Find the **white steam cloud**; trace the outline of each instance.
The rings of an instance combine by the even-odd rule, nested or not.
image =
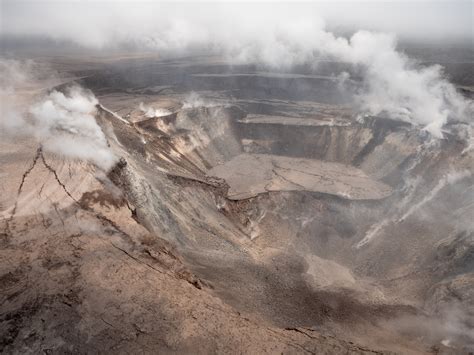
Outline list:
[[[218,44],[231,61],[242,63],[262,63],[276,69],[288,69],[295,65],[308,63],[316,65],[322,59],[341,61],[351,64],[355,72],[363,78],[361,85],[354,94],[355,103],[364,114],[389,116],[394,119],[402,120],[420,126],[436,138],[443,138],[443,126],[451,119],[464,121],[469,120],[472,113],[472,103],[465,99],[445,77],[441,66],[435,65],[422,67],[396,49],[396,39],[394,35],[364,31],[358,31],[349,39],[337,36],[325,30],[321,22],[304,24],[280,26],[272,30],[263,31],[259,37],[242,35],[231,41],[232,45],[226,47],[223,40]],[[351,79],[349,72],[339,76],[345,81]]]
[[[389,35],[364,31],[359,31],[348,40],[341,38],[336,38],[326,33],[321,46],[325,52],[334,57],[362,67],[364,80],[364,86],[357,94],[358,101],[362,109],[372,115],[386,114],[392,118],[407,121],[423,127],[436,138],[443,138],[442,129],[449,118],[463,120],[467,119],[471,104],[457,92],[455,87],[444,78],[442,67],[438,65],[417,68],[415,63],[401,53],[397,52],[395,38]]]
[[[411,6],[393,5],[393,15],[389,15],[374,5],[373,16],[375,23],[366,20],[368,8],[348,5],[354,21],[346,23],[337,23],[341,10],[338,6],[303,4],[298,5],[272,4],[271,12],[266,4],[177,4],[144,2],[139,7],[125,1],[118,4],[89,2],[85,5],[76,2],[43,4],[5,1],[3,34],[30,35],[37,34],[63,40],[70,40],[84,46],[95,48],[119,48],[124,44],[141,49],[154,50],[163,55],[187,54],[191,51],[221,54],[233,63],[260,63],[275,69],[288,69],[297,64],[312,64],[317,70],[317,62],[323,59],[342,61],[352,65],[353,71],[363,78],[361,87],[354,93],[355,103],[363,114],[384,115],[396,119],[407,121],[419,126],[438,138],[443,137],[443,127],[449,119],[471,120],[472,107],[445,78],[441,66],[419,66],[397,50],[395,35],[359,30],[349,38],[337,36],[326,30],[326,25],[319,15],[325,16],[337,26],[349,25],[353,27],[365,23],[372,28],[402,32],[413,21],[412,35],[427,27],[425,35],[438,31],[441,22],[446,25],[444,33],[455,30],[451,35],[461,38],[464,30],[471,25],[464,13],[470,7],[460,0],[449,6],[428,1],[420,5],[426,18],[414,17]],[[37,13],[44,13],[47,21],[36,21]],[[384,23],[392,23],[392,27],[383,26]],[[350,79],[348,73],[341,78]],[[147,109],[146,114],[155,114]]]
[[[38,76],[39,73],[45,73],[50,80],[43,80],[45,85],[54,80],[50,74],[50,70],[30,60],[22,61],[4,59],[0,59],[0,137],[16,133],[25,133],[27,126],[23,112],[25,107],[38,89],[37,83],[43,79]]]
[[[167,109],[163,108],[155,108],[151,106],[147,106],[142,101],[139,105],[140,112],[141,110],[147,118],[160,117],[166,116],[172,114],[172,112]]]
[[[422,200],[415,204],[410,206],[406,212],[399,218],[397,222],[402,222],[418,210],[422,208],[426,204],[435,198],[442,189],[449,185],[454,184],[463,179],[471,175],[471,171],[464,171],[458,172],[454,171],[454,172],[449,173],[441,178],[436,185]]]
[[[295,64],[315,63],[322,58],[326,58],[351,64],[362,77],[362,85],[355,93],[355,103],[363,113],[374,115],[384,115],[420,126],[436,138],[443,138],[442,129],[449,119],[468,120],[472,111],[472,103],[465,99],[444,76],[442,67],[438,65],[422,67],[397,50],[395,36],[389,34],[358,31],[349,39],[338,37],[322,28],[307,25],[307,29],[292,28],[280,33],[274,31],[274,37],[253,45],[243,45],[244,50],[231,56],[238,60],[252,62],[262,62],[274,67],[288,67]],[[341,77],[345,80],[350,79],[350,75],[346,72]]]
[[[185,109],[199,108],[204,107],[208,108],[212,107],[223,106],[223,104],[210,100],[207,99],[195,92],[191,92],[184,98],[182,108]]]
[[[34,74],[40,72],[45,75],[46,71],[37,64],[31,61],[25,62],[10,60],[0,60],[0,68],[3,75],[0,90],[2,109],[0,122],[1,136],[9,137],[22,136],[33,137],[43,146],[44,150],[69,158],[88,161],[105,170],[110,169],[117,159],[109,148],[104,134],[94,118],[96,111],[97,100],[92,93],[77,86],[70,87],[64,93],[54,90],[47,95],[41,94],[51,85],[59,84],[49,76],[43,79]]]
[[[89,161],[105,170],[110,169],[117,159],[110,150],[103,132],[96,122],[94,116],[98,101],[92,94],[79,87],[72,87],[65,93],[54,91],[41,101],[33,106],[30,111],[34,118],[33,123],[35,127],[35,135],[42,144],[45,150],[58,153],[64,156]]]

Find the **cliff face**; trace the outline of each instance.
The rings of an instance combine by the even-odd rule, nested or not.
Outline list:
[[[83,81],[99,98],[96,117],[111,150],[120,160],[109,172],[102,172],[91,165],[45,152],[33,140],[5,140],[0,143],[2,168],[0,283],[1,347],[5,353],[74,352],[285,353],[358,353],[378,351],[410,353],[467,351],[472,343],[474,293],[472,255],[473,175],[474,157],[467,142],[454,133],[464,124],[452,123],[444,141],[427,140],[415,127],[387,119],[371,117],[360,122],[344,103],[329,80],[264,76],[192,76],[182,82],[185,73],[153,79],[167,90],[156,93],[149,82],[132,83],[114,69],[106,81],[102,70]],[[142,102],[167,114],[152,116],[139,108]],[[203,88],[200,96],[187,95],[196,85]]]

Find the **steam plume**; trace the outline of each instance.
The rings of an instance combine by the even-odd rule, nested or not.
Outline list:
[[[362,87],[353,93],[355,101],[361,112],[373,115],[383,115],[410,122],[423,128],[433,136],[439,138],[443,137],[443,127],[449,119],[469,120],[472,113],[469,102],[462,97],[445,77],[441,65],[420,66],[398,51],[395,35],[360,30],[349,38],[334,35],[328,30],[319,13],[333,21],[340,19],[340,10],[331,12],[330,6],[304,5],[287,7],[275,4],[270,12],[265,5],[248,6],[189,4],[144,3],[139,8],[126,2],[115,5],[90,2],[86,6],[76,3],[46,5],[46,9],[34,3],[26,5],[7,1],[4,8],[8,14],[2,32],[17,35],[39,34],[57,39],[69,40],[89,48],[116,49],[124,46],[155,51],[161,55],[185,55],[191,52],[222,54],[232,63],[259,63],[274,69],[288,70],[297,64],[312,64],[317,70],[317,62],[324,59],[343,61],[352,66],[351,73],[362,74]],[[456,28],[457,37],[472,24],[472,20],[468,21],[462,3],[457,2],[455,6],[428,5],[423,9],[427,16],[424,24],[420,25],[420,19],[408,10],[393,29],[402,33],[409,21],[414,21],[417,34],[426,24],[430,29],[426,35],[440,30],[440,24],[450,15],[450,26],[444,24],[446,33]],[[31,16],[46,10],[47,21],[34,21]],[[351,17],[365,16],[360,9],[351,8]],[[428,20],[430,10],[443,21]],[[87,20],[87,27],[83,26],[83,18]],[[378,28],[387,29],[379,23]],[[297,22],[288,18],[298,18]]]
[[[145,105],[142,101],[139,105],[139,108],[144,114],[147,118],[160,117],[170,115],[172,112],[166,109],[162,108],[156,108],[149,106]]]
[[[415,125],[419,125],[436,138],[443,138],[442,130],[448,119],[467,120],[472,110],[472,104],[462,97],[444,76],[442,67],[438,65],[423,67],[396,50],[396,40],[394,35],[364,31],[358,31],[349,39],[338,37],[320,27],[308,26],[306,30],[299,28],[286,30],[281,33],[275,32],[267,37],[265,41],[241,44],[242,50],[233,53],[232,57],[241,62],[260,62],[276,68],[287,68],[296,64],[315,63],[323,57],[346,62],[352,65],[356,73],[362,74],[362,87],[355,92],[355,103],[363,112],[373,115],[386,115],[392,118],[409,122]],[[345,74],[342,78],[349,79],[351,75]]]
[[[110,169],[116,161],[115,157],[107,146],[106,138],[95,120],[94,115],[98,101],[92,94],[79,87],[72,87],[65,93],[54,91],[41,101],[33,106],[30,110],[34,118],[35,135],[43,145],[44,149],[53,152],[69,157],[89,161],[105,170]]]
[[[116,158],[108,147],[106,139],[101,129],[96,122],[94,116],[96,109],[97,100],[92,93],[77,86],[71,87],[64,93],[54,90],[45,96],[41,93],[50,85],[58,84],[47,71],[36,63],[29,61],[25,62],[10,60],[0,60],[0,68],[3,75],[0,90],[0,94],[2,101],[2,111],[0,123],[1,135],[7,137],[22,135],[33,137],[43,146],[44,150],[70,158],[88,161],[105,170],[109,169],[114,163]]]

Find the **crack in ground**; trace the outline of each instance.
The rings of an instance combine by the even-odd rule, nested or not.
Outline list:
[[[171,275],[166,272],[158,269],[151,265],[145,262],[134,256],[124,249],[119,247],[112,242],[109,243],[112,245],[112,246],[120,251],[130,258],[137,262],[146,266],[162,274],[164,274]]]
[[[179,280],[183,280],[187,282],[191,285],[198,289],[202,290],[202,285],[201,280],[194,275],[185,271],[170,272],[165,270],[161,270],[148,263],[133,255],[129,252],[110,241],[110,244],[115,248],[120,251],[128,257],[140,264],[142,264],[151,269],[161,274],[169,276]],[[159,263],[161,262],[148,251],[150,250],[145,250],[149,257],[153,258],[155,260]]]
[[[295,342],[295,340],[290,337],[287,337],[283,332],[283,334],[278,332],[271,328],[265,328],[276,335],[275,336],[278,340],[282,338],[286,340],[285,344],[287,344],[287,345],[303,351],[305,352],[313,355],[317,355],[318,354],[308,349],[302,345]],[[285,328],[284,330],[290,330],[286,328]]]
[[[46,160],[44,155],[42,146],[39,146],[33,159],[31,166],[23,173],[21,181],[17,191],[17,195],[14,207],[11,215],[6,222],[5,234],[12,236],[10,224],[15,216],[18,205],[19,197],[21,193],[27,177],[35,167],[40,157],[44,166],[54,175],[55,179],[67,195],[70,198],[82,209],[95,215],[96,218],[103,222],[105,222],[114,228],[118,232],[130,240],[132,240],[131,236],[120,228],[116,223],[100,213],[82,204],[76,199],[72,195],[59,177],[56,171]],[[64,222],[59,213],[57,207],[53,202],[53,206],[61,221],[64,227]],[[131,210],[132,214],[133,216],[133,210]],[[42,192],[43,187],[41,189]]]
[[[43,148],[39,147],[36,152],[36,154],[33,159],[32,165],[23,173],[21,182],[18,188],[17,193],[17,197],[20,195],[24,184],[27,177],[29,175],[36,165],[37,162],[39,158],[42,154],[42,149]]]
[[[81,208],[95,215],[96,218],[103,222],[105,222],[110,225],[118,232],[129,239],[131,241],[132,239],[130,235],[124,231],[114,222],[107,217],[100,213],[82,204],[72,196],[72,195],[67,189],[64,183],[60,180],[58,175],[55,169],[50,165],[46,161],[43,153],[41,147],[39,149],[41,158],[44,165],[49,171],[53,173],[57,182],[62,188],[67,195]],[[132,214],[133,216],[133,212],[131,210]]]
[[[32,162],[31,166],[23,173],[21,181],[19,186],[17,190],[17,194],[13,210],[11,215],[6,221],[5,232],[7,235],[11,235],[11,233],[10,224],[14,217],[16,213],[16,211],[18,207],[18,203],[19,197],[22,191],[26,179],[36,165],[38,160],[42,154],[42,147],[40,146],[37,150]]]
[[[316,340],[321,341],[320,337],[321,337],[323,338],[327,338],[327,336],[322,335],[321,333],[319,338],[314,336],[313,336],[304,331],[299,328],[292,327],[288,327],[283,329],[286,331],[293,331],[299,333],[300,333],[313,340]],[[352,342],[348,342],[348,345],[349,344],[358,350],[375,354],[382,354],[382,352],[377,351],[373,350],[357,345]],[[307,328],[303,328],[301,329],[307,330],[313,332],[314,330]],[[304,349],[308,351],[305,347]],[[332,337],[330,336],[330,338],[334,338]]]
[[[272,171],[275,175],[288,183],[292,185],[300,188],[305,191],[309,190],[308,189],[308,188],[293,181],[285,177],[276,171],[276,169],[272,169]]]
[[[58,183],[62,188],[65,192],[74,202],[79,203],[71,194],[67,189],[65,185],[59,178],[55,169],[50,165],[46,162],[44,155],[42,151],[42,149],[40,146],[39,150],[39,154],[45,167],[51,172],[52,172],[55,178]]]
[[[320,178],[320,179],[328,182],[331,184],[335,183],[325,175],[323,174],[312,173],[307,171],[300,170],[295,168],[289,168],[283,167],[277,164],[272,161],[272,164],[275,168],[288,171],[293,171],[307,175],[314,176]],[[340,175],[340,173],[328,170],[328,172],[336,175]],[[345,173],[346,176],[353,177],[361,177],[359,176]]]

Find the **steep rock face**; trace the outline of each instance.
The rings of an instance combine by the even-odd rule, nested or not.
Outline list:
[[[187,134],[181,134],[177,137],[173,139],[173,144],[181,149],[186,156],[193,157],[193,161],[200,162],[204,171],[210,168],[237,155],[241,152],[241,145],[239,140],[235,133],[234,121],[243,116],[244,112],[236,107],[228,107],[216,106],[214,107],[200,107],[181,110],[178,115],[175,125],[175,129],[180,132],[187,132]]]
[[[301,157],[346,163],[351,163],[374,136],[371,130],[360,125],[356,126],[346,125],[331,125],[324,122],[320,125],[311,126],[302,124],[292,124],[290,119],[280,119],[271,123],[255,122],[250,121],[243,123],[239,123],[239,133],[243,140],[246,140],[246,152],[251,153],[276,154],[279,155]]]

